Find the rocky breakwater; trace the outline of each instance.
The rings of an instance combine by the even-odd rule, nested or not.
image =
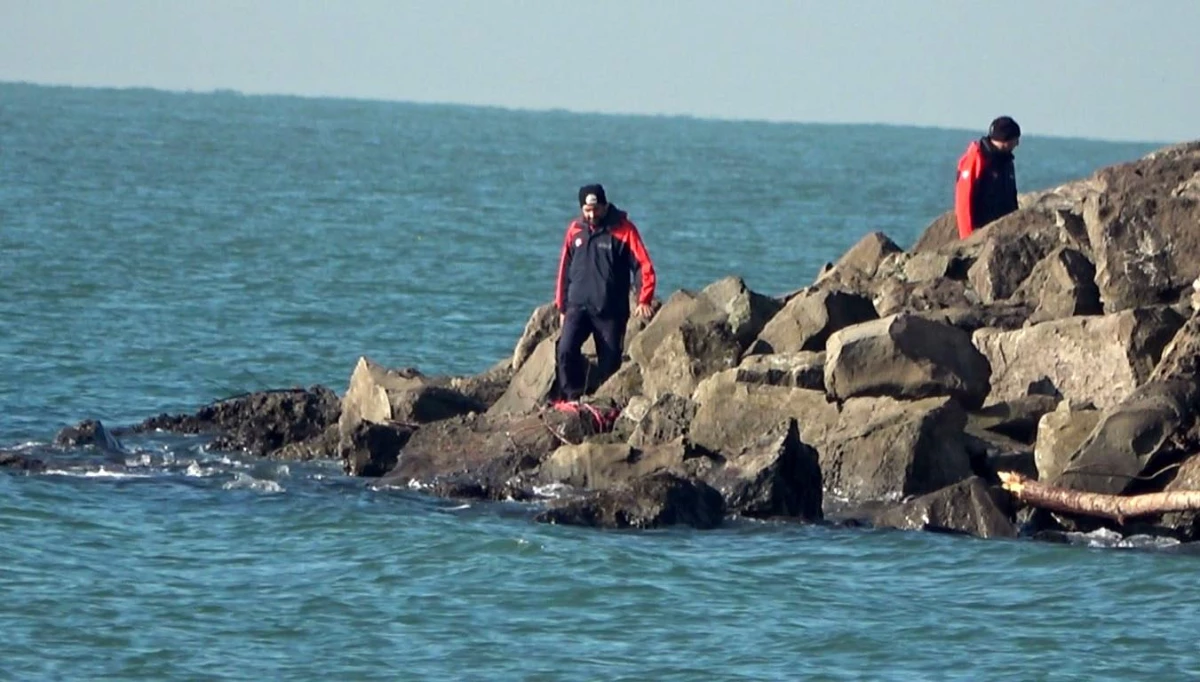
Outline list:
[[[589,407],[570,412],[544,407],[553,389],[557,315],[549,304],[535,309],[511,356],[477,377],[432,377],[359,359],[344,395],[336,401],[321,388],[288,394],[286,407],[268,393],[210,409],[206,419],[159,417],[139,428],[212,427],[229,443],[271,455],[340,457],[347,473],[449,497],[539,500],[539,520],[611,527],[648,527],[679,523],[708,528],[731,516],[857,523],[998,537],[1109,527],[1193,539],[1200,527],[1192,512],[1132,520],[1123,524],[1022,509],[997,485],[997,472],[1010,470],[1067,488],[1117,494],[1200,487],[1199,424],[1200,321],[1192,298],[1200,270],[1200,142],[1176,146],[1047,191],[1022,196],[1020,210],[959,241],[949,214],[934,221],[908,252],[879,232],[865,236],[807,287],[779,297],[754,292],[735,276],[669,296],[649,323],[630,325],[623,368],[593,389]]]

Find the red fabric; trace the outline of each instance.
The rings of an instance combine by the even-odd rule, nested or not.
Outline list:
[[[656,285],[656,275],[653,264],[636,227],[632,222],[625,220],[612,231],[614,238],[626,243],[638,264],[641,277],[641,285],[638,296],[638,304],[649,305],[653,301]]]
[[[587,403],[575,401],[558,401],[551,403],[551,408],[562,412],[574,414],[586,414],[591,420],[593,425],[598,433],[609,432],[614,428],[615,423],[621,412],[619,408],[601,409]]]
[[[955,193],[955,209],[958,231],[960,238],[964,239],[970,236],[975,229],[974,218],[972,214],[972,199],[976,183],[982,173],[983,165],[983,159],[979,141],[972,141],[958,163]]]

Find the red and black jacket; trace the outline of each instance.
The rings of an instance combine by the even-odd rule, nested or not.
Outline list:
[[[567,228],[560,258],[555,301],[560,313],[572,308],[580,308],[599,316],[617,318],[630,316],[629,292],[634,271],[640,274],[640,287],[637,298],[638,304],[650,304],[655,293],[656,276],[652,262],[635,225],[629,221],[625,213],[610,205],[604,217],[595,226],[577,218]]]
[[[955,195],[955,210],[960,238],[966,238],[975,230],[1018,209],[1018,204],[1013,153],[997,150],[986,137],[971,143],[959,161]]]

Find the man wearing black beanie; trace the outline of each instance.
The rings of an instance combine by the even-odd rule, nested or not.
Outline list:
[[[555,301],[560,314],[561,333],[556,351],[558,389],[562,399],[576,401],[587,391],[586,363],[580,350],[589,336],[594,337],[601,382],[613,374],[621,364],[623,339],[630,315],[630,292],[634,272],[640,281],[634,313],[648,319],[653,313],[652,303],[656,284],[654,267],[637,229],[624,212],[609,204],[603,187],[597,183],[579,188],[580,217],[570,223],[565,234],[558,271]]]
[[[992,121],[987,135],[971,143],[959,161],[955,193],[955,209],[959,235],[964,239],[983,226],[1018,209],[1013,151],[1020,144],[1021,128],[1010,116],[1001,116]]]

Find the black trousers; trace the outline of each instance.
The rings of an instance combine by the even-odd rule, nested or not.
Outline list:
[[[593,337],[596,349],[599,375],[595,380],[595,385],[599,385],[619,369],[622,359],[622,344],[628,321],[628,316],[615,317],[601,317],[580,308],[571,308],[566,311],[563,326],[556,350],[557,379],[560,396],[567,400],[575,400],[588,391],[587,362],[580,351],[589,336]]]

